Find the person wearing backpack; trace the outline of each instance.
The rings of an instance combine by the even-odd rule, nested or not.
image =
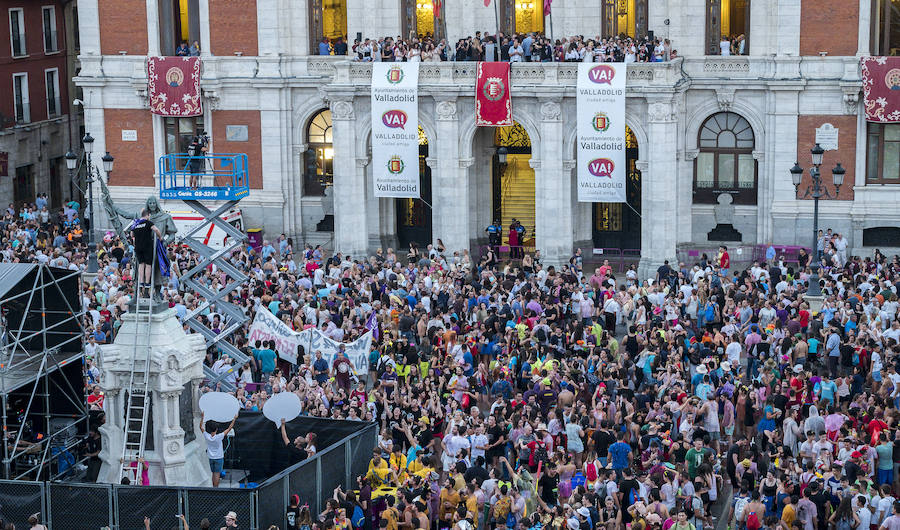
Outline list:
[[[831,523],[836,530],[852,530],[858,527],[860,521],[858,515],[855,513],[851,503],[852,497],[848,495],[842,498],[839,506],[829,519],[829,523]]]
[[[741,519],[737,519],[739,524],[743,523],[746,530],[761,530],[763,518],[766,510],[765,504],[761,500],[761,496],[758,490],[751,491],[751,501],[746,506],[743,511]]]

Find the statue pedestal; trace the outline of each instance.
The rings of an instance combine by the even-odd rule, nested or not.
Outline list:
[[[121,458],[123,453],[125,409],[132,368],[142,371],[149,354],[148,392],[151,405],[144,425],[146,439],[144,459],[148,465],[149,482],[154,485],[207,486],[212,482],[206,452],[206,444],[199,427],[198,387],[204,378],[202,367],[207,345],[201,335],[186,335],[172,308],[150,312],[147,299],[141,299],[141,312],[131,311],[123,315],[123,323],[113,344],[99,347],[98,364],[103,373],[101,386],[106,394],[104,406],[107,421],[100,429],[102,440],[100,482],[116,483],[120,481]]]

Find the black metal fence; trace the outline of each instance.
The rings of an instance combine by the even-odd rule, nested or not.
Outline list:
[[[171,528],[177,524],[176,516],[183,513],[191,528],[199,528],[202,519],[208,519],[214,528],[224,527],[224,516],[230,511],[235,512],[241,528],[266,530],[272,524],[286,528],[285,515],[291,494],[296,494],[317,514],[321,512],[336,486],[341,485],[345,491],[355,486],[354,477],[366,471],[378,426],[373,423],[320,452],[315,458],[298,463],[252,489],[170,487],[162,486],[131,486],[61,482],[39,482],[0,480],[0,519],[26,529],[29,516],[38,512],[50,530],[96,530],[107,527],[113,530],[135,530],[144,527],[144,518],[149,516],[152,530]]]

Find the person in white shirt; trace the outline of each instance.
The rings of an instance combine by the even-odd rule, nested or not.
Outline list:
[[[489,442],[488,438],[484,433],[484,426],[480,424],[475,429],[475,433],[469,437],[471,448],[471,454],[470,461],[474,463],[478,456],[485,457],[485,449]]]
[[[727,36],[723,35],[721,40],[719,44],[722,57],[723,56],[731,56],[731,44]]]
[[[228,434],[233,428],[238,415],[236,414],[225,430],[220,433],[218,429],[219,426],[217,422],[206,422],[204,417],[205,413],[201,412],[200,428],[207,443],[207,451],[212,477],[212,487],[218,487],[222,472],[224,468],[224,450],[223,441]]]
[[[858,495],[856,498],[857,513],[860,523],[858,528],[862,529],[869,528],[872,521],[872,513],[867,506],[868,503],[864,495]]]
[[[509,49],[509,62],[522,62],[524,59],[524,51],[518,39],[514,39]]]

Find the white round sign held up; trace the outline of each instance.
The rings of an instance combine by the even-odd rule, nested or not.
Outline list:
[[[233,395],[223,392],[209,392],[201,396],[199,400],[199,406],[204,415],[204,419],[219,422],[230,423],[238,413],[240,406],[239,402]]]
[[[287,422],[299,416],[302,408],[300,398],[295,394],[291,392],[280,392],[267,400],[263,408],[263,414],[280,428],[282,418]]]

